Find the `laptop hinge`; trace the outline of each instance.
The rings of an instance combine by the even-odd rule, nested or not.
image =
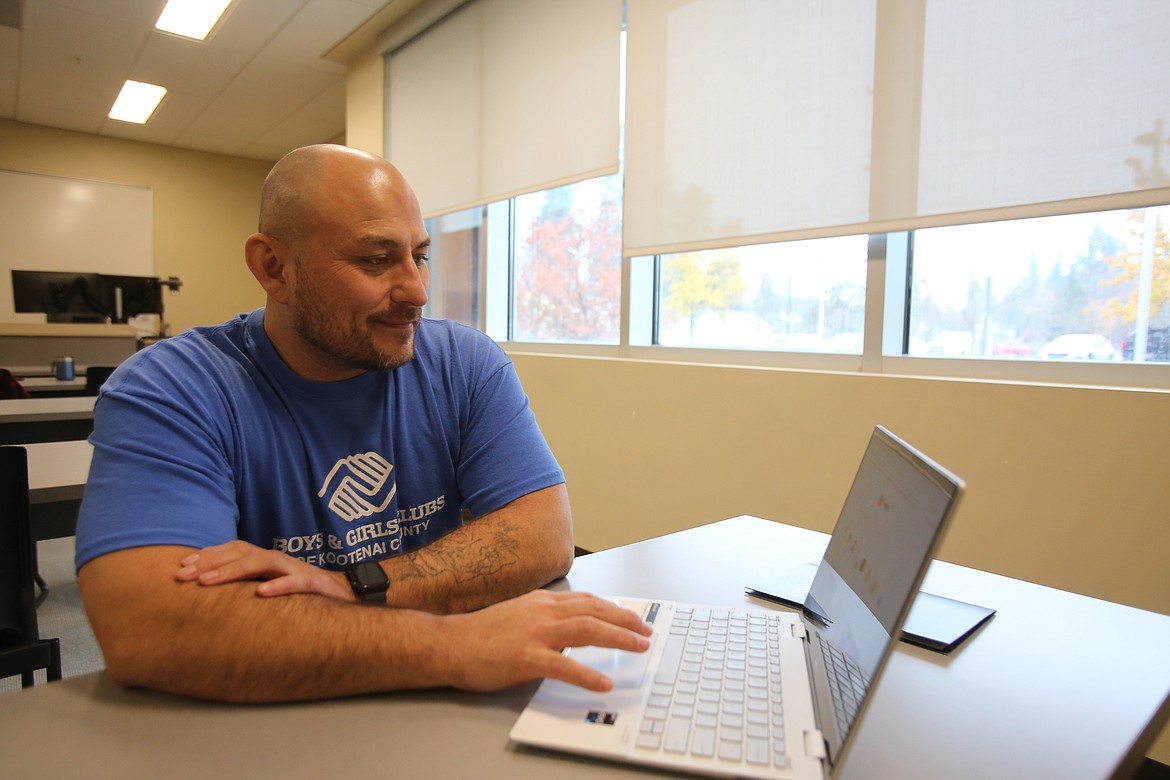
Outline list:
[[[818,729],[812,729],[804,732],[805,751],[808,756],[814,759],[823,760],[827,758],[827,753],[826,746],[822,731]]]
[[[806,638],[807,634],[805,626],[802,622],[796,622],[792,624],[792,637],[802,640]]]

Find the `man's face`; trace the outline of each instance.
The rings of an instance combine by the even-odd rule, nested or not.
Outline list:
[[[299,337],[333,362],[355,370],[390,370],[405,364],[413,358],[414,338],[421,317],[422,307],[406,302],[393,301],[373,284],[359,279],[352,285],[335,285],[328,287],[317,284],[304,285],[299,290],[293,306],[294,326]],[[428,282],[428,272],[425,263],[420,264],[416,273],[419,287],[424,290]],[[298,275],[304,278],[306,262],[298,260]]]
[[[427,297],[429,274],[425,258],[430,243],[415,201],[400,188],[375,180],[367,190],[340,194],[321,209],[321,220],[314,231],[297,247],[289,247],[295,257],[295,290],[291,308],[295,332],[320,368],[335,379],[361,371],[394,369],[412,360],[415,335]]]

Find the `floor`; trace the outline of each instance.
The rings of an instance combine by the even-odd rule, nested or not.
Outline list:
[[[62,657],[62,674],[64,678],[81,675],[104,668],[104,660],[82,606],[73,565],[74,539],[71,537],[38,542],[38,565],[40,573],[48,586],[48,592],[37,609],[39,635],[44,638],[57,637],[60,641]],[[20,677],[0,678],[0,694],[20,690]],[[36,672],[37,684],[44,682],[44,671]]]

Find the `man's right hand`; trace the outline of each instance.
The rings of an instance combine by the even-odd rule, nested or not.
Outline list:
[[[453,633],[447,661],[453,674],[452,685],[463,689],[485,691],[502,689],[538,678],[553,678],[594,691],[608,691],[614,682],[604,674],[570,659],[562,651],[569,647],[592,645],[644,653],[648,648],[652,628],[635,613],[603,598],[585,593],[538,590],[464,615],[451,616],[449,626]]]

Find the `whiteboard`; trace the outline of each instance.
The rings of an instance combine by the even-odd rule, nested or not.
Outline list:
[[[144,276],[154,276],[153,245],[153,204],[151,188],[5,170],[0,170],[0,322],[45,322],[45,314],[18,314],[14,312],[10,271],[14,269]]]

